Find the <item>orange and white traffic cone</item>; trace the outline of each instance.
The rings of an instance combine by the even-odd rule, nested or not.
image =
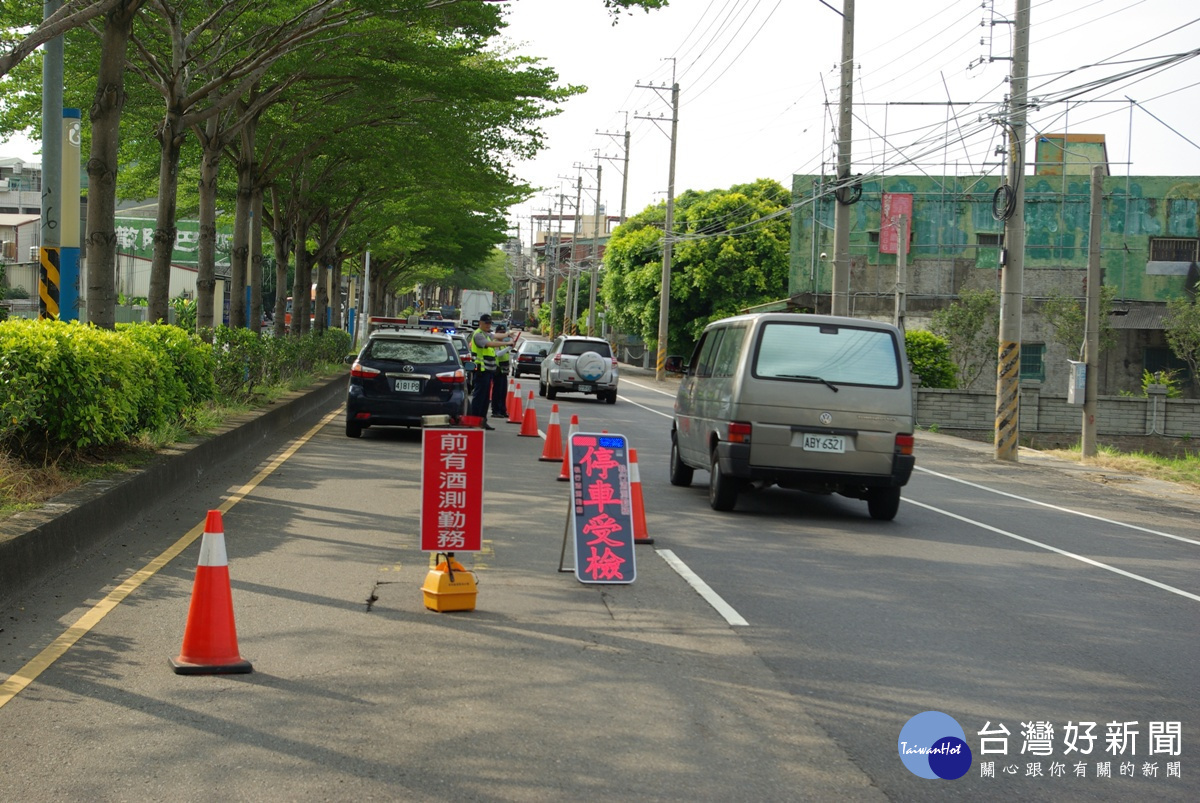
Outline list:
[[[176,674],[228,674],[253,672],[251,663],[241,658],[238,648],[221,511],[210,510],[207,516],[181,652],[178,657],[170,660]]]
[[[572,414],[567,436],[567,446],[564,450],[560,475],[557,478],[558,481],[568,481],[571,479],[570,474],[570,453],[569,446],[571,436],[579,431],[579,422],[578,415]]]
[[[540,437],[536,419],[536,412],[534,406],[534,395],[531,389],[528,395],[528,401],[524,411],[522,427],[518,435],[528,437]]]
[[[506,379],[506,391],[505,410],[511,410],[513,403],[513,398],[515,378],[508,376]]]
[[[506,423],[513,424],[523,424],[523,414],[521,398],[521,386],[518,381],[515,386],[515,390],[513,394],[512,403],[508,405],[509,415]]]
[[[563,450],[562,435],[558,413],[558,404],[553,404],[549,419],[543,451],[538,460],[548,462],[561,461],[563,457]]]
[[[632,505],[632,512],[634,539],[634,544],[654,544],[653,539],[648,536],[643,496],[637,459],[637,453],[635,449],[629,448],[629,455],[630,460],[629,469],[629,480]]]

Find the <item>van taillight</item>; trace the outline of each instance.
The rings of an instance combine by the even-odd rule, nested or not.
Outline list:
[[[360,362],[356,361],[352,366],[350,373],[352,377],[361,378],[373,378],[379,376],[381,371],[377,369],[362,366]]]
[[[729,426],[729,435],[728,440],[733,443],[750,443],[751,439],[751,424],[747,422],[731,422]]]
[[[461,369],[456,369],[455,371],[436,374],[435,378],[443,383],[454,384],[460,384],[465,382],[465,372]]]
[[[895,449],[897,454],[904,455],[912,455],[914,446],[914,436],[910,434],[897,434],[895,440]]]

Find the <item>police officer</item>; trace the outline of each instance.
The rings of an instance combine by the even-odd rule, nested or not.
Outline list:
[[[510,368],[511,352],[511,347],[507,346],[497,350],[497,368],[493,381],[491,409],[493,418],[507,419],[508,415],[506,402],[508,387],[508,377]],[[496,335],[504,334],[508,331],[502,324],[495,327]]]
[[[471,415],[481,419],[483,429],[490,430],[495,429],[487,421],[493,383],[497,376],[497,364],[496,349],[508,346],[512,335],[506,335],[502,338],[492,335],[492,320],[489,313],[480,316],[478,329],[473,333],[470,343],[476,366],[471,403]]]

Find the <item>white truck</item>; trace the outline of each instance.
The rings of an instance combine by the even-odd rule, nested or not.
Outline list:
[[[493,295],[492,291],[476,290],[462,290],[461,297],[461,324],[464,329],[473,330],[477,327],[481,315],[491,313],[493,309]]]

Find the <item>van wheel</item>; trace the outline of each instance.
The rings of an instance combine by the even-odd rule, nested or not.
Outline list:
[[[539,379],[539,396],[544,398],[547,394],[547,384]]]
[[[736,479],[725,476],[721,470],[716,448],[710,454],[710,476],[709,493],[710,505],[714,510],[723,511],[729,511],[733,509],[736,503],[739,489]]]
[[[866,499],[870,518],[877,520],[888,521],[893,520],[898,511],[901,495],[900,487],[892,487],[890,488],[872,488],[868,490]]]
[[[603,396],[605,402],[609,404],[615,404],[617,400],[617,390],[612,390],[606,392]]]
[[[670,457],[670,483],[675,486],[684,487],[692,485],[694,471],[692,467],[688,466],[682,462],[676,441],[676,437],[673,434]]]
[[[362,431],[362,425],[347,420],[345,427],[346,436],[352,438],[357,438],[361,437]]]

